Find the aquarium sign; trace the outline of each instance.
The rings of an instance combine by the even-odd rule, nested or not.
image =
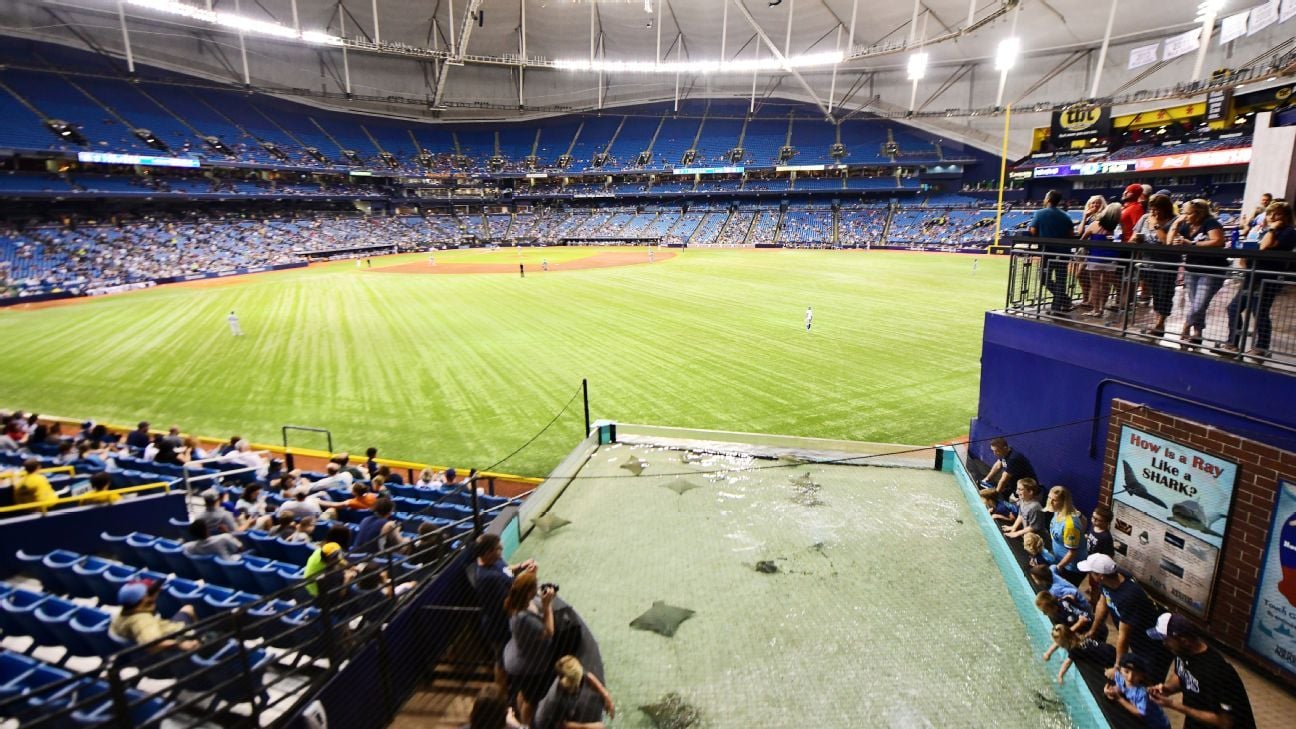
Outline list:
[[[1247,647],[1291,675],[1296,675],[1296,483],[1280,481],[1277,500],[1269,533],[1247,639]]]
[[[1237,464],[1127,425],[1121,428],[1112,484],[1113,532],[1117,563],[1139,581],[1190,614],[1204,618],[1208,609],[1237,474]]]

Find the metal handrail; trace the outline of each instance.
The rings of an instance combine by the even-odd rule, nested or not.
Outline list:
[[[58,506],[94,500],[101,500],[103,492],[94,491],[74,496],[62,497],[50,500],[0,507],[0,514],[10,513],[35,509],[47,509],[52,506]],[[170,493],[170,487],[175,482],[155,482],[117,489],[113,489],[106,492],[110,494],[123,495],[158,489],[162,489],[164,493]]]

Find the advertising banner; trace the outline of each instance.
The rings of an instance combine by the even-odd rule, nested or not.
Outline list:
[[[1246,34],[1247,30],[1248,18],[1250,11],[1244,11],[1224,18],[1221,24],[1221,30],[1219,38],[1219,43],[1224,44],[1236,39]]]
[[[1279,20],[1279,0],[1270,0],[1270,1],[1256,7],[1250,11],[1250,15],[1248,27],[1248,35],[1253,35]]]
[[[1077,105],[1053,112],[1051,127],[1051,137],[1055,143],[1095,137],[1105,138],[1111,133],[1111,106],[1099,106]]]
[[[1116,542],[1116,562],[1139,580],[1195,616],[1204,616],[1208,607],[1237,473],[1237,464],[1129,426],[1122,426],[1113,486],[1113,536]]]
[[[1200,46],[1201,28],[1195,28],[1183,33],[1167,38],[1164,42],[1164,49],[1163,60],[1169,60],[1196,51]]]
[[[1268,539],[1246,646],[1289,673],[1296,674],[1296,483],[1280,481],[1277,501]]]
[[[1128,65],[1128,69],[1132,70],[1159,62],[1160,42],[1137,47],[1130,50]]]

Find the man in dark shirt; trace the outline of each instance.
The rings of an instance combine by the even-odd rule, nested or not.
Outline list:
[[[478,537],[474,545],[476,563],[473,573],[473,583],[481,609],[481,631],[484,638],[491,644],[496,661],[495,668],[496,681],[503,687],[506,682],[506,675],[503,668],[502,659],[504,647],[510,639],[510,630],[504,604],[516,575],[536,568],[535,560],[527,560],[511,567],[503,560],[503,547],[498,534],[486,533]]]
[[[1037,211],[1029,225],[1028,231],[1031,236],[1047,238],[1073,238],[1075,224],[1067,214],[1058,208],[1062,200],[1062,193],[1056,190],[1049,190],[1044,199],[1044,207]],[[1052,295],[1051,312],[1058,313],[1069,311],[1072,307],[1067,288],[1067,272],[1069,260],[1059,254],[1070,252],[1064,249],[1043,250],[1046,258],[1042,272],[1044,286]]]
[[[378,552],[395,546],[404,542],[400,529],[400,524],[393,518],[394,506],[390,498],[382,497],[375,502],[372,515],[361,521],[356,534],[354,552]]]
[[[1119,572],[1113,558],[1096,553],[1076,564],[1079,571],[1089,574],[1089,578],[1101,588],[1103,598],[1095,607],[1094,621],[1085,638],[1095,637],[1099,627],[1104,625],[1109,612],[1117,622],[1118,630],[1115,640],[1116,659],[1109,673],[1119,672],[1121,660],[1127,652],[1138,653],[1147,663],[1149,680],[1160,680],[1166,676],[1172,657],[1162,644],[1148,636],[1147,631],[1155,625],[1159,611],[1141,586],[1131,578]]]
[[[1236,671],[1221,654],[1206,643],[1197,628],[1183,616],[1164,612],[1158,619],[1154,628],[1147,630],[1148,637],[1163,641],[1166,648],[1175,656],[1173,673],[1165,682],[1149,687],[1149,697],[1164,709],[1185,714],[1184,729],[1205,729],[1209,727],[1222,727],[1226,729],[1255,729],[1256,725],[1246,689]],[[1171,696],[1183,691],[1182,703],[1175,703]]]
[[[146,421],[141,421],[136,430],[130,432],[126,437],[125,441],[127,446],[133,449],[142,450],[148,446],[152,440],[149,431],[150,424]]]
[[[991,451],[998,459],[985,478],[981,482],[982,489],[980,493],[984,501],[988,504],[994,501],[1009,505],[1009,511],[1016,515],[1016,505],[1009,503],[1017,488],[1018,481],[1023,478],[1038,478],[1030,462],[1023,454],[1011,448],[1005,439],[997,437],[990,441]]]

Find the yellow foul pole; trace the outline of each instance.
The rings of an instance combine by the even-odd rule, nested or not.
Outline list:
[[[1001,160],[997,207],[996,211],[995,228],[992,249],[998,247],[1000,242],[1004,195],[1004,190],[1006,179],[1006,170],[1011,112],[1011,103],[1005,109],[1005,116],[1001,154]]]

